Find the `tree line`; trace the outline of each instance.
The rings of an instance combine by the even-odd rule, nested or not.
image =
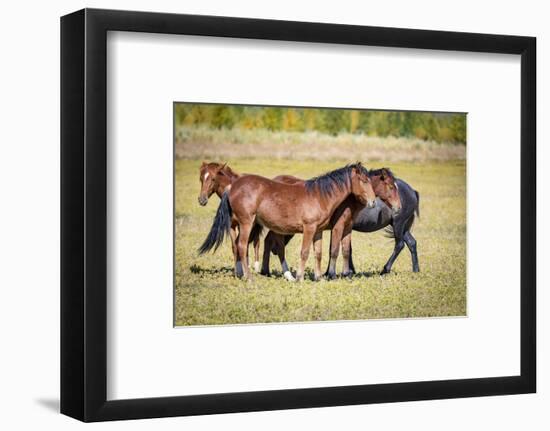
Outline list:
[[[251,129],[266,129],[272,131],[293,131],[297,132],[314,131],[335,135],[343,132],[383,137],[389,136],[404,137],[411,137],[443,143],[466,144],[466,115],[455,113],[441,113],[367,110],[269,107],[177,103],[175,107],[175,120],[177,125],[195,126],[200,125],[217,129],[230,129],[234,128]]]

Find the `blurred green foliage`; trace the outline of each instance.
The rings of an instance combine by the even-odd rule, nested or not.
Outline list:
[[[240,128],[245,129],[266,129],[272,131],[317,131],[333,135],[343,132],[373,136],[415,137],[423,140],[441,143],[466,144],[466,115],[457,113],[439,113],[417,112],[305,108],[244,106],[177,103],[175,107],[175,116],[176,126],[187,125],[187,126],[200,125],[218,129]]]

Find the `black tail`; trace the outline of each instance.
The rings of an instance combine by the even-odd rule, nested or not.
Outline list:
[[[420,203],[420,199],[419,194],[415,189],[414,192],[416,196],[417,201],[416,205],[415,210],[417,216],[420,217],[419,207]]]
[[[232,210],[228,198],[228,192],[224,192],[210,231],[207,237],[198,250],[200,254],[204,254],[214,248],[214,252],[223,243],[225,236],[229,231],[231,227]]]
[[[262,235],[263,230],[263,226],[257,223],[256,223],[251,230],[248,243],[252,243],[254,241],[259,240],[261,235]]]

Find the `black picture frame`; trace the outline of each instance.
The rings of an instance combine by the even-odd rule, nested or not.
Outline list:
[[[536,391],[536,38],[526,37],[266,20],[89,9],[84,9],[61,18],[61,413],[85,421],[97,421],[315,407],[529,393]],[[521,311],[521,375],[484,378],[297,389],[119,400],[107,401],[107,122],[107,31],[122,31],[324,43],[509,54],[521,55]]]

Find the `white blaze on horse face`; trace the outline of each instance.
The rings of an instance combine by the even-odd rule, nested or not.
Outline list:
[[[209,175],[209,172],[206,172],[203,178],[203,181],[206,181]]]

